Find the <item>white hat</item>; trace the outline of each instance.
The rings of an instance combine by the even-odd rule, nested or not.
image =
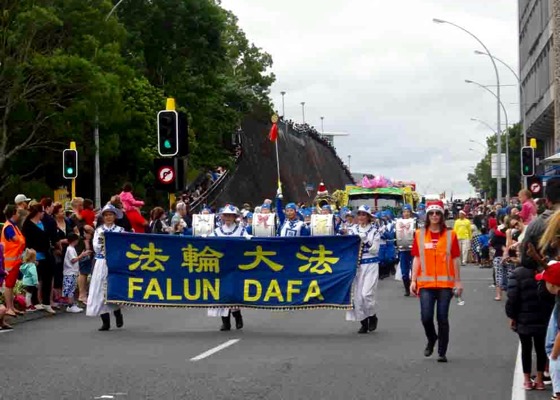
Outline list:
[[[221,211],[220,214],[228,214],[239,215],[239,209],[236,207],[232,205],[229,204],[225,206],[224,207]]]
[[[124,217],[123,216],[122,210],[121,210],[117,208],[114,205],[110,204],[106,204],[101,211],[101,215],[102,215],[107,212],[111,212],[111,213],[115,214],[116,219],[120,219]]]
[[[373,218],[374,216],[372,212],[370,207],[367,205],[363,205],[359,207],[357,212],[363,212],[369,215]]]
[[[24,202],[28,202],[32,200],[23,194],[19,194],[15,197],[14,202],[16,204]]]

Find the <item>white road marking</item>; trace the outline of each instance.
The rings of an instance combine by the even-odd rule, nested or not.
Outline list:
[[[522,367],[521,352],[521,344],[519,344],[518,349],[515,367],[513,380],[512,391],[512,395],[511,400],[526,400],[526,392],[523,387],[524,379]]]
[[[15,331],[13,329],[9,330],[6,330],[2,329],[1,331],[0,329],[0,334],[3,333],[7,333]]]
[[[210,356],[217,352],[222,350],[240,341],[240,339],[232,339],[203,353],[197,356],[190,359],[190,361],[196,362],[197,361],[201,360]]]

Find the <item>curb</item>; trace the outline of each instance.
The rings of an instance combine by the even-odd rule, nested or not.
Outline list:
[[[14,326],[33,321],[45,318],[54,318],[58,316],[56,315],[63,312],[61,311],[57,312],[57,314],[53,315],[41,310],[33,312],[28,312],[23,315],[19,316],[15,318],[9,316],[5,317],[6,322],[11,325]]]

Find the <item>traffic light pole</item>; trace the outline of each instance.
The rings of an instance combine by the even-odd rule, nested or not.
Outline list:
[[[73,200],[76,196],[76,179],[72,179],[71,182],[71,197]],[[70,144],[70,149],[73,150],[77,150],[76,143],[77,142],[71,141]]]

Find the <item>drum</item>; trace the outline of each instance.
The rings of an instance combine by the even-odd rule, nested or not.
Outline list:
[[[276,220],[275,222],[276,215],[272,213],[268,214],[253,214],[252,227],[253,236],[258,237],[276,237]]]
[[[330,236],[334,235],[334,216],[331,214],[326,215],[322,214],[315,214],[311,216],[311,236]]]
[[[396,241],[398,248],[404,250],[411,249],[413,244],[415,228],[416,228],[416,220],[412,218],[408,219],[396,219]]]
[[[198,237],[203,236],[207,236],[213,233],[215,228],[215,214],[195,214],[192,219],[193,231],[193,236]]]

